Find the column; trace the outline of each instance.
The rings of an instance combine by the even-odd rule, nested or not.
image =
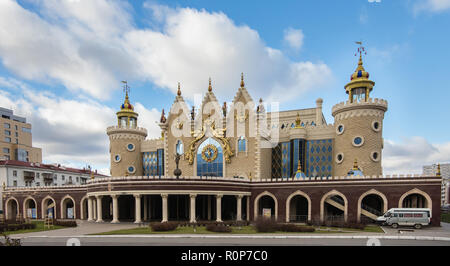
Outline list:
[[[237,212],[236,221],[242,221],[242,201],[243,195],[238,195],[236,196],[237,200]]]
[[[93,220],[96,221],[97,219],[97,201],[94,197],[93,202]]]
[[[208,221],[211,220],[211,197],[209,194],[207,197],[207,219]]]
[[[144,220],[145,221],[147,221],[148,215],[148,196],[143,196],[144,213],[143,221]]]
[[[90,197],[88,197],[88,221],[92,221],[94,220],[93,217],[93,199]]]
[[[223,196],[222,194],[218,194],[217,196],[216,194],[216,222],[222,222],[221,215],[221,200]]]
[[[97,206],[97,221],[95,222],[103,222],[102,217],[102,196],[96,196]]]
[[[118,195],[111,195],[112,199],[113,207],[113,219],[111,223],[119,223],[119,218],[118,201]]]
[[[141,223],[141,195],[137,194],[135,196],[134,194],[135,200],[135,222],[133,223]]]
[[[190,221],[191,223],[195,223],[196,221],[196,194],[190,194]]]
[[[247,196],[246,199],[246,220],[249,221],[250,221],[250,196]]]
[[[161,194],[162,200],[162,221],[160,222],[167,222],[168,220],[168,194]]]
[[[149,207],[148,216],[148,220],[150,221],[152,217],[152,209],[151,205],[152,207],[151,202],[151,196],[152,195],[148,196],[148,209]]]

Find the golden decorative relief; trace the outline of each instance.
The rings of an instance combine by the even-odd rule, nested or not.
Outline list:
[[[201,154],[204,161],[209,162],[207,163],[215,161],[218,155],[218,152],[217,147],[211,144],[207,144],[203,149]]]

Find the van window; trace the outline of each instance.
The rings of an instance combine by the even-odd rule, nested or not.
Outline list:
[[[401,213],[399,213],[399,217],[403,217],[403,214]]]
[[[395,213],[394,212],[393,217],[398,217],[398,215],[399,214]]]

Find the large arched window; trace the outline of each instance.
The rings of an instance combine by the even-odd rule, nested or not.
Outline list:
[[[214,176],[223,177],[223,151],[221,146],[214,138],[209,138],[203,142],[198,148],[197,153],[197,176]]]

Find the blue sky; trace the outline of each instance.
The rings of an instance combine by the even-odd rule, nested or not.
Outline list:
[[[239,85],[240,72],[245,72],[246,85],[254,100],[261,98],[280,102],[280,110],[314,107],[318,96],[324,99],[323,110],[328,123],[332,123],[331,106],[347,99],[344,88],[357,64],[355,41],[363,41],[367,54],[364,58],[364,65],[375,85],[371,96],[387,99],[390,106],[384,121],[385,148],[383,162],[385,173],[400,172],[421,173],[421,165],[450,161],[449,115],[450,75],[448,48],[450,44],[450,0],[410,0],[282,1],[143,1],[25,0],[19,1],[5,0],[0,5],[0,57],[0,106],[14,109],[16,113],[26,116],[33,125],[33,142],[43,149],[44,161],[64,163],[75,166],[90,164],[106,173],[109,164],[108,145],[105,128],[115,122],[114,113],[124,99],[119,81],[126,79],[132,88],[131,97],[141,115],[140,125],[147,127],[152,137],[160,136],[155,123],[162,108],[168,109],[173,101],[177,82],[181,82],[183,94],[191,103],[193,93],[205,93],[210,75],[219,101],[231,101]]]

